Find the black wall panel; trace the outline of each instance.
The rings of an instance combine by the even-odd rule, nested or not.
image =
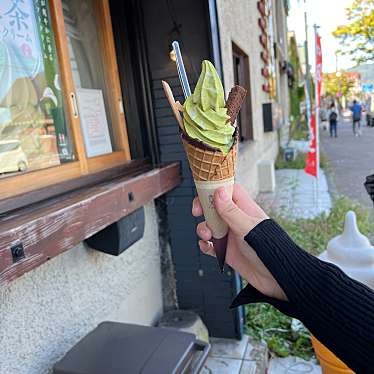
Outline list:
[[[157,141],[158,157],[161,162],[180,160],[182,165],[183,183],[166,196],[167,210],[173,259],[176,273],[178,303],[180,308],[194,310],[200,315],[213,336],[233,338],[242,337],[242,308],[230,312],[229,305],[241,286],[237,275],[229,269],[223,274],[220,273],[215,259],[201,254],[197,244],[198,239],[195,232],[197,221],[191,214],[191,203],[196,193],[193,180],[179,136],[177,123],[162,90],[161,80],[166,80],[172,88],[176,100],[184,102],[182,91],[180,86],[175,63],[169,59],[170,42],[175,38],[179,40],[192,89],[196,84],[203,59],[211,59],[211,52],[208,5],[208,1],[196,0],[183,1],[179,0],[141,0],[139,13],[137,17],[141,20],[146,49],[150,88],[153,107],[152,115],[155,135]]]

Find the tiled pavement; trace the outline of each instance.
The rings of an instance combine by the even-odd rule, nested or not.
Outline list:
[[[209,357],[201,373],[204,374],[265,374],[268,362],[268,353],[266,345],[252,341],[245,335],[241,341],[229,339],[225,339],[211,338],[210,340],[212,347]]]
[[[260,205],[267,211],[275,211],[292,218],[312,218],[322,213],[328,214],[331,208],[332,203],[325,174],[322,169],[318,183],[315,178],[305,173],[304,170],[290,169],[282,169],[275,172],[276,180],[276,188],[275,192],[267,193],[260,193],[257,198]]]
[[[226,339],[211,338],[210,341],[212,348],[208,360],[200,374],[303,374],[307,373],[312,374],[321,374],[321,368],[313,362],[305,361],[299,358],[294,357],[280,358],[272,358],[269,363],[268,357],[269,357],[266,345],[262,343],[254,342],[252,339],[245,335],[241,341]]]
[[[309,361],[302,360],[301,358],[291,357],[285,358],[274,358],[270,360],[270,362],[267,374],[323,374],[320,366],[313,362]]]

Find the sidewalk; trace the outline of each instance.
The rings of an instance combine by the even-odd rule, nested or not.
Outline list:
[[[373,209],[373,204],[368,195],[363,185],[367,175],[374,173],[374,128],[369,128],[365,126],[361,126],[362,135],[356,138],[353,134],[351,120],[347,118],[344,118],[338,125],[338,138],[330,138],[327,131],[320,131],[321,149],[327,157],[331,166],[331,175],[334,186],[338,193],[342,194],[358,202],[365,207]]]
[[[301,169],[281,169],[275,171],[276,183],[276,188],[275,192],[267,193],[260,193],[257,198],[258,203],[267,211],[274,212],[295,219],[299,218],[310,219],[322,213],[329,214],[332,204],[325,173],[321,169],[318,183],[315,178],[307,174]]]

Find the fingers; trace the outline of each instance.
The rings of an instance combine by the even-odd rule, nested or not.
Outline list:
[[[250,216],[254,216],[267,218],[266,214],[249,195],[247,191],[239,184],[234,184],[233,191],[232,199],[237,206],[245,213]],[[192,215],[196,217],[203,215],[203,210],[199,198],[195,197],[193,201],[192,208]]]
[[[253,228],[260,222],[257,217],[253,217],[247,214],[235,204],[231,198],[227,193],[223,187],[216,190],[214,196],[214,201],[215,207],[217,211],[221,217],[228,225],[232,231],[236,234],[240,236],[244,236]]]
[[[267,217],[266,213],[264,212],[250,196],[246,190],[239,184],[234,184],[232,199],[237,206],[245,213],[250,216],[262,216]]]
[[[200,223],[199,223],[196,230],[198,236],[203,240],[199,240],[199,245],[200,249],[203,253],[208,255],[215,256],[215,253],[213,245],[209,240],[211,239],[212,235],[211,231],[210,230],[207,226],[205,221]]]
[[[192,214],[194,217],[198,217],[202,215],[203,215],[203,211],[198,197],[195,197],[192,204]]]
[[[209,241],[212,237],[212,233],[210,229],[208,227],[205,221],[198,224],[196,230],[198,236],[204,241]]]
[[[200,239],[199,244],[200,250],[205,254],[210,255],[214,257],[215,257],[215,253],[213,245],[211,242],[208,242],[201,240]]]
[[[234,233],[241,236],[245,235],[264,219],[269,218],[266,214],[251,198],[243,187],[238,184],[234,184],[232,199],[226,192],[224,188],[219,188],[215,193],[214,198],[214,202],[216,209],[219,214],[229,226]],[[202,240],[206,241],[210,240],[212,234],[205,222],[202,227],[200,224],[197,229],[198,234]],[[192,215],[196,217],[203,215],[203,211],[202,206],[198,197],[195,197],[192,206]]]

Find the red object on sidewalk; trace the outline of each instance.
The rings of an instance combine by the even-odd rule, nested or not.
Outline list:
[[[316,150],[317,152],[316,137],[316,123],[315,114],[313,113],[311,120],[312,138],[309,145],[309,150],[306,161],[306,165],[304,170],[306,173],[311,175],[315,177],[317,176],[317,157]]]

